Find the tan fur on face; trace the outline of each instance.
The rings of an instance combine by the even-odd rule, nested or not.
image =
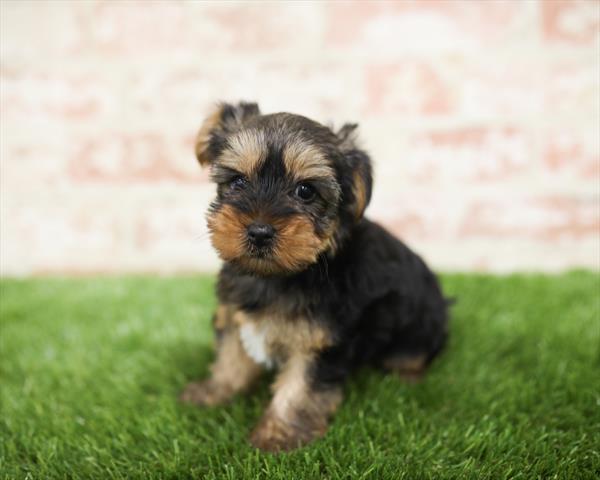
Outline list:
[[[219,162],[220,165],[237,171],[250,178],[260,167],[266,158],[268,150],[264,132],[253,129],[245,129],[233,135],[228,140],[228,146],[220,157]]]
[[[324,154],[317,148],[307,143],[297,139],[287,145],[283,153],[283,159],[286,170],[296,181],[311,179],[329,179],[335,182],[335,173]],[[311,239],[306,238],[315,248],[309,253],[310,248],[305,248],[303,252],[296,253],[296,250],[288,249],[289,255],[283,255],[292,263],[297,259],[299,265],[308,265],[315,262],[319,254],[325,251],[335,251],[336,247],[334,233],[337,225],[332,225],[329,232],[325,233],[324,238],[319,238],[313,234]],[[301,228],[304,226],[296,225],[290,225],[291,229]],[[312,231],[312,225],[310,229],[302,229],[307,232]],[[289,247],[295,248],[294,244]]]
[[[207,155],[210,139],[210,132],[219,125],[224,106],[220,106],[212,113],[211,113],[203,123],[196,137],[195,146],[195,153],[197,158],[201,165],[207,165],[210,161]]]
[[[246,227],[250,224],[252,220],[249,216],[245,215],[226,204],[214,214],[208,217],[208,227],[210,231],[211,239],[213,245],[223,260],[228,261],[234,260],[240,258],[245,252],[245,244]]]
[[[275,255],[277,259],[277,263],[286,271],[296,271],[309,265],[316,262],[318,254],[323,250],[323,241],[316,235],[311,221],[305,217],[301,216],[297,216],[287,219],[274,222],[278,237],[275,249]]]
[[[257,258],[246,256],[246,227],[255,220],[252,216],[241,213],[229,205],[225,205],[215,213],[208,216],[208,225],[213,245],[223,260],[228,261],[237,261],[249,270],[266,275],[288,272],[298,271],[317,261],[318,255],[331,245],[327,238],[323,240],[316,235],[311,221],[305,217],[301,216],[272,220],[272,224],[276,230],[275,244],[272,257],[266,258]]]
[[[334,172],[323,153],[315,147],[299,140],[294,140],[285,147],[283,154],[283,161],[287,172],[291,175],[298,181],[303,179],[316,178],[335,178]]]

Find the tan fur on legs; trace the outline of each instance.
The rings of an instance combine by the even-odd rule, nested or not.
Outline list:
[[[211,367],[211,376],[206,380],[199,382],[193,382],[187,385],[180,397],[183,402],[209,406],[221,404],[227,402],[236,394],[244,391],[249,388],[260,375],[262,368],[248,356],[241,343],[239,332],[239,328],[231,323],[231,307],[220,306],[215,317],[215,326],[222,325],[226,327],[222,330],[217,352],[217,356]]]
[[[396,356],[390,357],[383,362],[383,368],[396,374],[402,379],[410,383],[418,383],[422,378],[426,369],[426,357],[423,355],[419,355],[415,356]]]
[[[286,363],[273,386],[274,395],[267,410],[251,435],[250,440],[254,446],[263,450],[276,452],[294,449],[324,435],[327,430],[329,419],[336,410],[342,399],[341,387],[324,390],[316,390],[312,388],[307,378],[307,374],[312,358],[304,354],[298,354],[291,357]]]

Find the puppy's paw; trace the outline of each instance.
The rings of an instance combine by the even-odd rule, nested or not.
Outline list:
[[[224,404],[232,398],[233,392],[225,386],[217,383],[210,379],[202,381],[189,383],[182,392],[179,398],[181,402],[202,406],[214,406]]]
[[[274,453],[288,451],[301,447],[324,435],[327,426],[320,428],[314,428],[308,423],[301,422],[289,423],[267,412],[253,431],[250,436],[250,443],[255,447],[261,450]]]
[[[388,358],[383,362],[383,366],[386,371],[396,374],[400,379],[408,383],[419,383],[422,379],[425,373],[427,364],[425,355],[409,356],[397,355]]]

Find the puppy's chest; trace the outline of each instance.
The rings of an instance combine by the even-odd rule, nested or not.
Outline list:
[[[247,354],[256,362],[270,368],[275,366],[287,357],[297,354],[309,355],[315,353],[332,344],[331,336],[327,330],[316,322],[302,317],[285,317],[269,312],[254,313],[250,314],[239,310],[235,316],[235,320],[239,327],[240,340]]]
[[[248,322],[240,326],[239,333],[241,342],[246,352],[256,363],[261,364],[268,368],[272,368],[274,365],[274,359],[271,350],[271,348],[267,349],[267,329],[262,326],[252,322]]]

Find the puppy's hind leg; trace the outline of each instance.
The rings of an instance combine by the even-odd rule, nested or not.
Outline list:
[[[423,354],[404,354],[398,353],[385,358],[382,363],[382,366],[385,371],[396,375],[401,379],[410,383],[416,383],[423,379],[427,366],[427,357]]]
[[[446,315],[445,306],[442,299],[436,300],[434,304],[426,304],[417,309],[409,303],[400,295],[392,293],[371,305],[365,314],[365,318],[372,321],[366,324],[370,327],[369,332],[374,344],[381,353],[375,353],[374,364],[408,382],[415,383],[422,379],[431,362],[443,347],[446,341]]]

